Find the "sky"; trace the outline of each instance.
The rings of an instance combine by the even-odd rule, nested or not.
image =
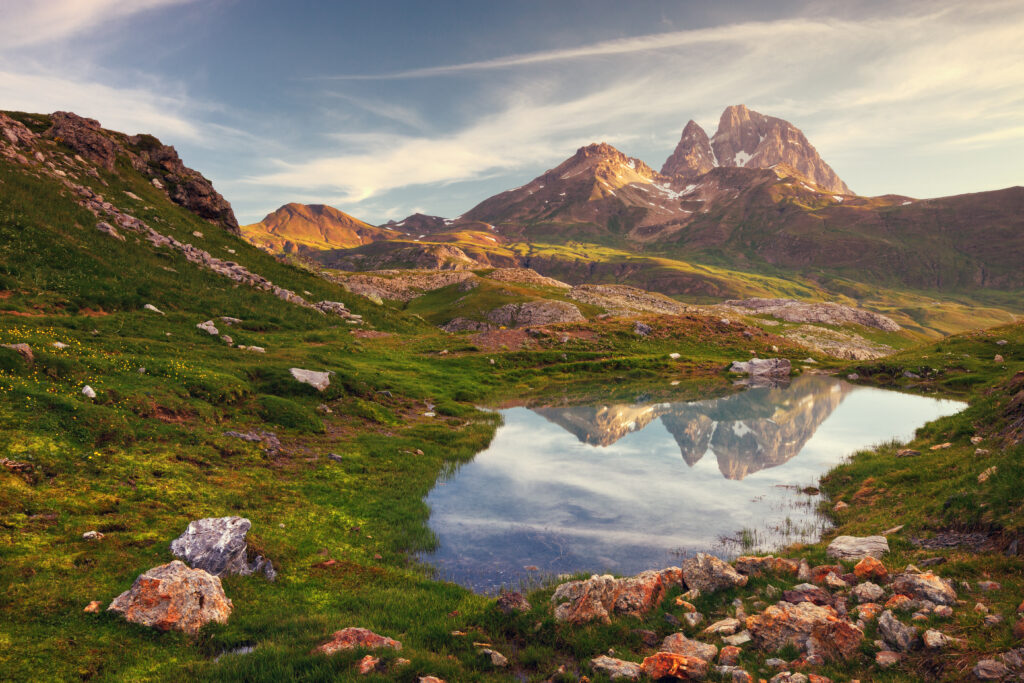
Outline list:
[[[605,141],[659,169],[691,118],[713,134],[723,108],[737,103],[795,124],[855,192],[866,195],[893,193],[924,198],[1024,185],[1024,4],[1019,0],[839,2],[804,0],[615,0],[400,1],[228,0],[0,0],[0,110],[75,112],[127,133],[150,132],[178,149],[186,164],[204,173],[233,205],[241,223],[254,222],[287,202],[327,203],[373,224],[419,212],[455,218],[492,194],[524,184],[592,142]]]

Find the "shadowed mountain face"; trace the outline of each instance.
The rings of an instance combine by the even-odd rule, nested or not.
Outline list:
[[[851,387],[827,378],[810,375],[796,378],[787,388],[753,388],[739,394],[714,400],[689,403],[629,404],[533,409],[536,413],[576,436],[581,442],[597,446],[609,446],[630,433],[642,430],[658,418],[678,443],[682,459],[692,467],[710,451],[717,458],[719,470],[728,479],[739,480],[754,472],[784,464],[799,453],[818,428],[839,405]]]

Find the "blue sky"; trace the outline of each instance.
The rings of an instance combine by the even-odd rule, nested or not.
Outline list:
[[[0,109],[39,111],[71,110],[128,133],[151,132],[178,148],[186,163],[204,172],[233,204],[241,222],[252,222],[286,202],[328,203],[373,223],[417,211],[455,217],[496,192],[523,184],[592,141],[606,141],[660,169],[688,119],[694,118],[712,134],[724,106],[741,103],[798,125],[843,179],[859,194],[897,193],[925,197],[995,189],[1024,182],[1024,5],[1019,0],[983,2],[646,1],[405,1],[343,2],[208,0],[0,0]]]

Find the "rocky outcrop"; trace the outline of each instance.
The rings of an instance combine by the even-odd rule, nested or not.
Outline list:
[[[708,663],[700,658],[666,652],[659,652],[644,659],[640,669],[652,680],[672,679],[683,681],[703,680],[706,676],[709,668]]]
[[[335,279],[349,291],[363,296],[407,302],[428,292],[452,285],[459,284],[469,288],[477,287],[478,277],[469,271],[413,270],[386,270],[342,276]]]
[[[493,330],[494,326],[488,323],[469,319],[462,317],[456,317],[440,327],[445,331],[452,333],[469,331],[470,332],[483,332]]]
[[[109,172],[113,172],[118,154],[125,150],[104,133],[99,122],[93,119],[81,117],[71,112],[58,111],[51,114],[51,127],[46,131],[45,136],[62,143],[87,160],[102,167]]]
[[[782,336],[816,353],[830,357],[848,360],[872,360],[892,354],[895,350],[889,346],[866,339],[860,335],[850,332],[842,332],[809,324],[805,324],[793,329],[782,331]]]
[[[372,649],[388,648],[400,651],[403,645],[398,641],[375,633],[367,629],[358,627],[349,627],[333,633],[329,640],[320,645],[313,650],[313,654],[333,655],[338,652],[359,648]]]
[[[202,626],[210,622],[226,623],[232,610],[232,603],[224,594],[220,579],[201,569],[191,569],[182,562],[176,560],[170,563],[153,568],[140,575],[129,590],[118,596],[109,606],[107,610],[120,613],[129,621],[162,630],[179,630],[191,634],[197,633]]]
[[[576,322],[584,322],[586,319],[576,306],[567,302],[551,300],[539,300],[522,303],[511,303],[495,309],[488,313],[487,317],[490,322],[496,325],[508,327],[521,327]]]
[[[202,569],[215,576],[228,574],[249,575],[262,572],[268,580],[276,579],[276,573],[271,562],[262,556],[257,556],[252,562],[248,561],[246,535],[251,526],[251,522],[245,518],[235,516],[218,518],[206,518],[190,522],[184,533],[170,544],[171,553],[196,569]]]
[[[694,179],[706,173],[718,165],[707,134],[695,121],[690,120],[684,128],[680,140],[673,153],[666,161],[661,170],[661,174],[669,176],[677,176],[685,180]]]
[[[556,620],[578,624],[599,621],[609,624],[611,614],[624,614],[640,617],[660,602],[669,587],[682,585],[682,574],[680,568],[669,568],[661,571],[647,571],[633,577],[617,579],[609,575],[595,575],[584,581],[572,581],[558,585],[551,599]]]
[[[592,285],[587,284],[573,287],[568,296],[579,302],[600,307],[614,315],[628,315],[640,313],[650,313],[670,315],[682,315],[692,310],[690,307],[667,296],[625,285]]]
[[[498,268],[484,276],[488,279],[497,281],[524,284],[538,286],[554,287],[560,289],[571,289],[572,286],[558,280],[541,275],[532,269],[528,268]]]
[[[841,325],[852,323],[888,331],[898,331],[902,328],[894,321],[886,316],[859,308],[833,303],[806,302],[788,299],[750,298],[750,299],[725,301],[723,305],[740,310],[745,313],[756,314],[766,314],[779,319],[800,323],[820,323]]]
[[[668,636],[663,640],[660,650],[667,652],[695,657],[702,659],[709,662],[713,660],[719,652],[717,646],[688,638],[685,634],[680,632]]]

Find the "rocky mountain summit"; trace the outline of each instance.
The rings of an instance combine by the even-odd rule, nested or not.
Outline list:
[[[262,221],[241,227],[242,234],[249,242],[273,252],[294,253],[310,249],[348,248],[399,236],[400,232],[370,225],[333,207],[320,204],[309,205],[294,203],[289,203],[268,214]]]

